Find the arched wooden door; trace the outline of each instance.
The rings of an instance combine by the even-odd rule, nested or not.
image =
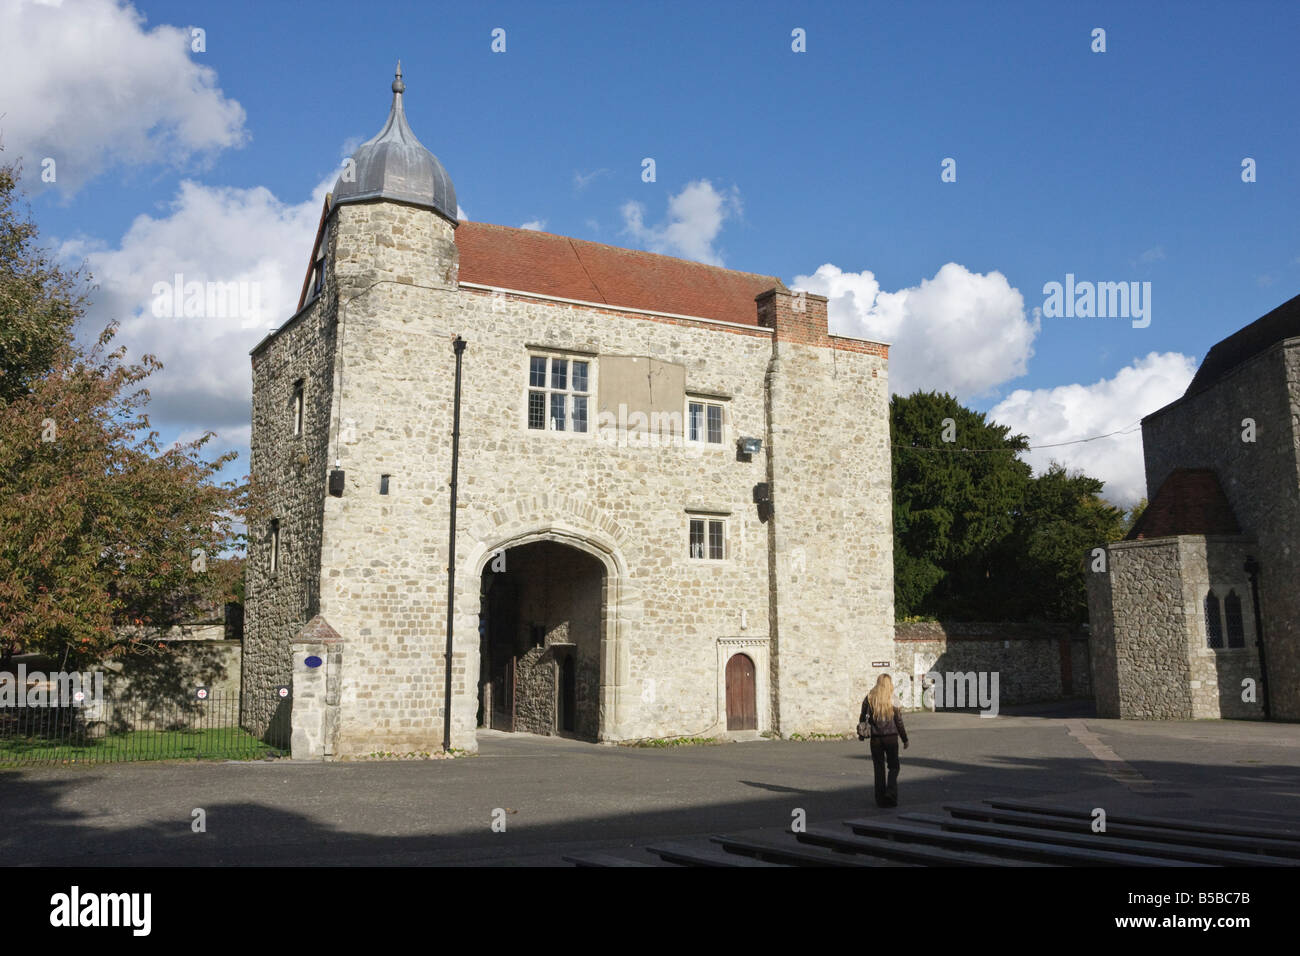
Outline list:
[[[727,731],[757,730],[755,667],[751,658],[744,654],[735,654],[728,661],[726,670]]]

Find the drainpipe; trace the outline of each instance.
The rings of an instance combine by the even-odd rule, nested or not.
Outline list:
[[[445,655],[445,685],[443,750],[448,753],[451,748],[451,732],[454,601],[455,574],[458,461],[462,368],[462,356],[467,343],[458,334],[452,343],[456,358],[450,494],[446,650]]]
[[[1261,701],[1265,720],[1271,719],[1266,662],[1260,608],[1258,577],[1261,566],[1254,556],[1248,556],[1243,568],[1249,577],[1251,586],[1257,646],[1260,666],[1260,683]]]

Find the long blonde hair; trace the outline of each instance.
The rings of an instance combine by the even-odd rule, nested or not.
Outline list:
[[[893,717],[895,707],[894,700],[894,688],[892,679],[889,674],[881,674],[875,685],[868,694],[868,701],[872,715],[875,719],[877,726],[881,726]]]

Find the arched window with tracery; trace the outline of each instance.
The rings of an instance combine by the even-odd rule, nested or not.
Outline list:
[[[1224,647],[1222,620],[1220,610],[1220,601],[1212,589],[1205,598],[1205,613],[1207,644],[1208,648],[1220,648]]]
[[[1227,634],[1227,646],[1231,648],[1240,648],[1245,646],[1241,600],[1233,589],[1226,598],[1224,604]]]

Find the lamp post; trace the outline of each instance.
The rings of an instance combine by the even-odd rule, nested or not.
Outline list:
[[[1257,647],[1260,667],[1260,695],[1265,720],[1271,719],[1265,651],[1260,610],[1258,578],[1261,566],[1252,554],[1245,560],[1244,569],[1249,578],[1251,587]]]
[[[452,343],[456,358],[451,467],[448,566],[448,586],[446,608],[447,621],[445,659],[445,686],[443,751],[451,752],[451,726],[453,691],[452,676],[453,660],[454,606],[458,462],[459,433],[461,398],[462,356],[466,346],[466,341],[457,334]]]

